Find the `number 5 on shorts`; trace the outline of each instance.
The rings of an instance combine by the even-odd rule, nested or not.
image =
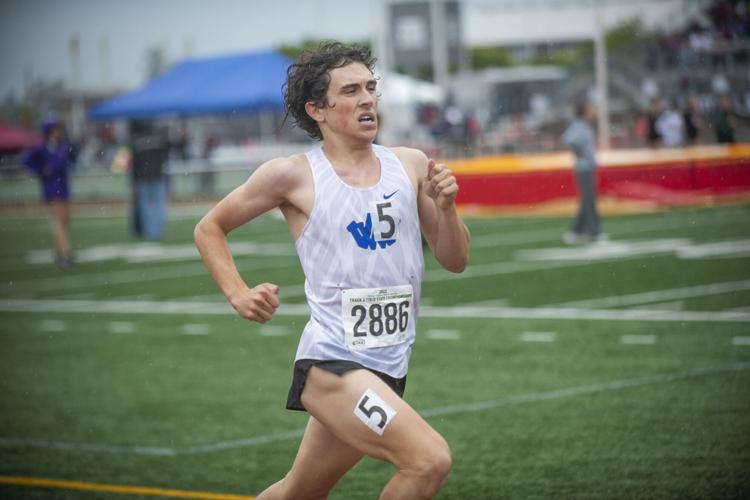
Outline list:
[[[373,431],[382,436],[385,428],[397,412],[372,390],[368,388],[359,400],[354,409],[354,414],[366,425]]]

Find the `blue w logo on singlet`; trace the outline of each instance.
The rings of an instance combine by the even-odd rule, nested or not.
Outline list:
[[[369,212],[364,223],[355,221],[351,221],[346,229],[350,232],[356,243],[360,248],[365,249],[375,250],[378,246],[382,249],[395,243],[395,239],[376,241],[373,234],[373,226],[371,214]]]

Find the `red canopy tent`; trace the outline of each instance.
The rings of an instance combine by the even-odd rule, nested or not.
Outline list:
[[[18,128],[4,122],[0,122],[0,153],[12,153],[17,152],[34,145],[40,144],[42,140],[41,135],[37,133]]]

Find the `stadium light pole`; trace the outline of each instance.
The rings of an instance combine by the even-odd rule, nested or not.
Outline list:
[[[600,149],[609,149],[610,145],[610,135],[609,131],[610,127],[609,104],[608,85],[607,54],[603,14],[601,6],[596,0],[592,0],[592,5],[594,17],[594,36],[595,58],[595,84],[597,95],[597,129]]]
[[[443,89],[447,87],[448,75],[447,46],[445,25],[446,21],[445,14],[445,4],[443,0],[430,0],[429,11],[431,43],[431,52],[433,71],[433,81]]]
[[[74,139],[79,140],[83,137],[85,119],[85,108],[83,100],[82,79],[82,63],[80,45],[80,37],[78,33],[74,33],[69,40],[69,45],[71,72],[70,94],[71,98],[70,131],[71,135]]]
[[[371,18],[374,23],[373,33],[375,38],[373,42],[375,53],[380,71],[387,74],[391,72],[392,50],[390,38],[390,19],[389,15],[390,1],[370,0],[370,6]]]

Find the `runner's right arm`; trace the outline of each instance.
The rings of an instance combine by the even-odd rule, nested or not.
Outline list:
[[[269,283],[262,283],[252,288],[247,285],[238,272],[226,237],[230,231],[283,204],[286,199],[286,191],[291,179],[286,175],[288,158],[279,158],[261,165],[244,184],[235,189],[210,210],[196,226],[194,233],[194,240],[203,260],[211,275],[235,310],[244,318],[261,323],[269,321],[279,305],[279,286]]]

